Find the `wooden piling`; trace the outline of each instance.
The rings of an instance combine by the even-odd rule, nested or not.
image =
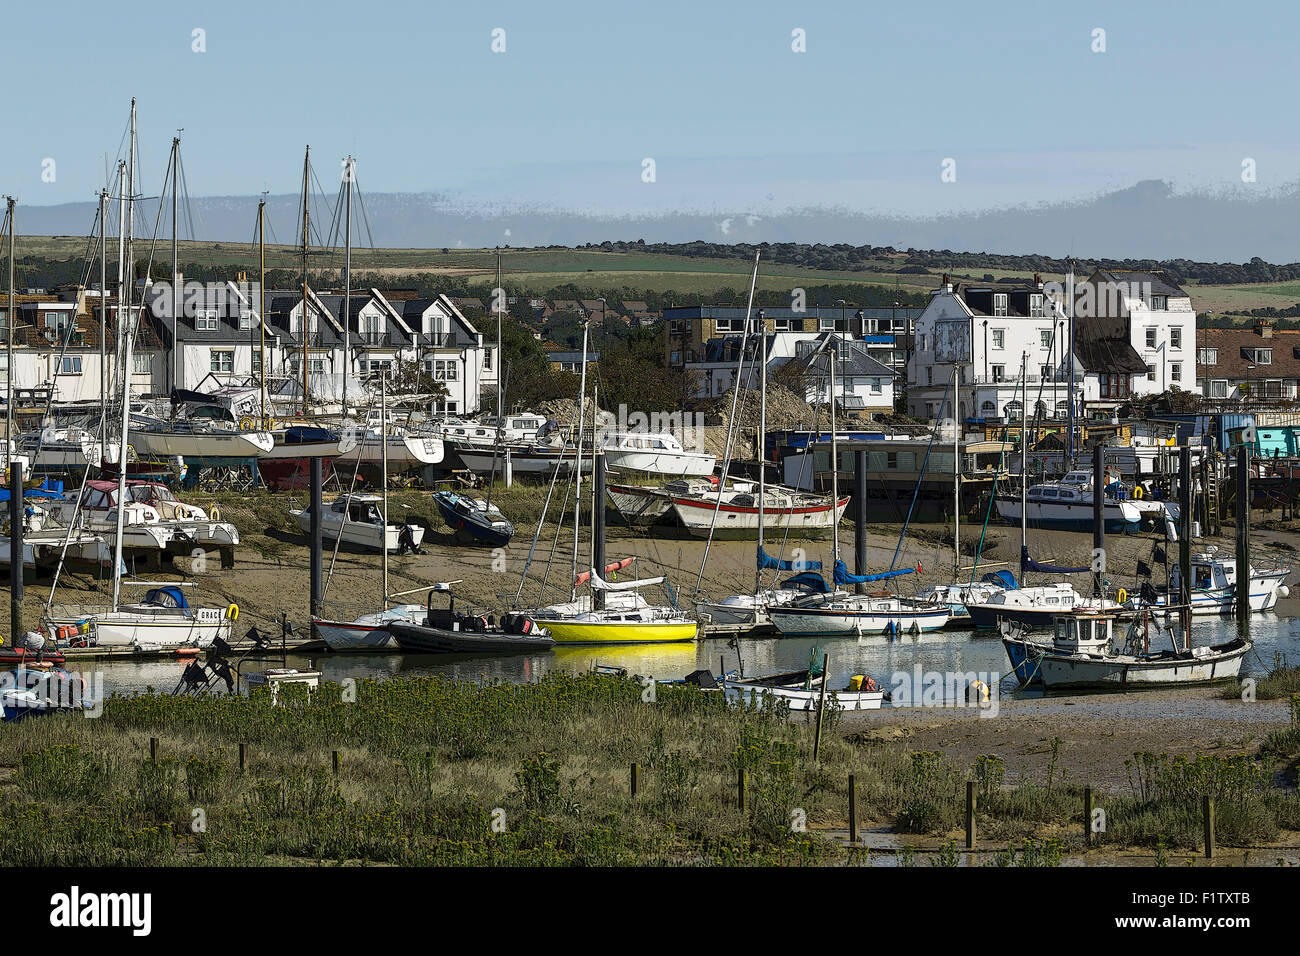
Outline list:
[[[741,768],[738,772],[737,784],[738,792],[738,808],[741,812],[745,812],[746,783],[747,771]]]
[[[246,766],[247,744],[242,741],[239,745],[239,769],[241,772],[245,772]]]
[[[976,824],[975,820],[976,800],[976,781],[967,781],[966,788],[965,823],[965,848],[969,851],[974,851],[976,842]]]
[[[851,774],[848,777],[848,808],[849,830],[849,843],[854,844],[858,843],[856,784],[855,775]]]
[[[635,797],[638,792],[638,763],[632,762],[630,766],[630,796]]]
[[[158,750],[159,741],[157,737],[150,737],[150,760],[156,762]]]
[[[1215,841],[1215,811],[1214,800],[1213,796],[1205,795],[1203,799],[1204,858],[1213,860]]]
[[[339,775],[340,769],[340,753],[335,749],[332,753],[332,769],[335,776]]]
[[[1091,848],[1093,844],[1092,818],[1093,810],[1093,798],[1091,786],[1084,787],[1084,842],[1085,848]]]

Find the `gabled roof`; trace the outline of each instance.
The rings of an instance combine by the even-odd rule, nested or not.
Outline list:
[[[1256,328],[1198,329],[1196,347],[1217,349],[1215,364],[1198,363],[1197,376],[1207,379],[1222,378],[1236,380],[1285,378],[1300,379],[1300,331],[1274,330],[1270,336],[1260,335]],[[1271,362],[1265,365],[1255,361],[1255,351],[1259,349],[1271,349]]]
[[[1121,337],[1108,337],[1091,339],[1079,335],[1079,326],[1076,326],[1076,332],[1074,352],[1076,359],[1086,372],[1107,373],[1132,374],[1144,373],[1148,370],[1146,362],[1134,349],[1129,339]]]

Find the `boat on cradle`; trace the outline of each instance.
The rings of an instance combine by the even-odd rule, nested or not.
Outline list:
[[[417,623],[407,620],[390,622],[390,630],[399,647],[409,653],[498,654],[525,654],[548,650],[556,644],[545,627],[540,627],[526,614],[506,613],[498,623],[492,615],[484,616],[472,612],[457,611],[449,584],[439,584],[429,593],[424,611]],[[434,593],[447,593],[449,601],[447,608],[433,607]]]
[[[310,485],[310,464],[313,459],[321,458],[323,479],[327,480],[332,472],[332,463],[346,446],[344,438],[333,429],[312,425],[296,424],[271,431],[275,442],[271,451],[257,460],[258,472],[264,483],[273,490],[307,489]]]
[[[710,476],[717,464],[717,456],[706,452],[687,450],[677,438],[670,433],[610,430],[597,430],[595,437],[596,450],[605,454],[608,467],[617,471],[629,471],[689,477]]]
[[[130,647],[143,651],[209,646],[218,638],[229,642],[238,611],[237,605],[224,608],[191,608],[180,586],[174,584],[150,588],[139,602],[122,604],[116,608],[92,608],[72,606],[50,606],[43,618],[44,631],[52,641],[69,643],[73,646]]]
[[[140,526],[170,531],[171,535],[163,546],[171,552],[187,554],[197,547],[203,550],[235,547],[241,542],[236,525],[221,521],[219,510],[211,516],[201,507],[181,502],[167,485],[160,482],[129,478],[126,484],[127,509],[126,524],[131,531]],[[60,506],[59,519],[67,523],[79,512],[82,526],[95,531],[115,531],[119,482],[99,479],[86,482],[79,502],[64,501]]]
[[[917,592],[917,599],[943,604],[949,607],[951,614],[950,625],[969,625],[972,619],[967,604],[987,601],[992,596],[1007,590],[1016,590],[1019,586],[1013,574],[1006,570],[984,574],[980,581],[961,584],[944,584],[934,585]]]
[[[130,440],[137,453],[142,456],[164,457],[179,456],[192,459],[256,459],[272,451],[275,442],[271,433],[263,431],[241,431],[206,420],[168,422],[140,416],[132,425]]]
[[[100,479],[86,481],[79,498],[52,503],[49,507],[53,522],[91,533],[116,532],[118,518],[119,482]],[[128,487],[126,504],[122,508],[123,529],[122,534],[124,551],[147,557],[171,548],[179,532],[171,522],[164,522],[156,508],[148,504],[131,500]]]
[[[390,624],[397,622],[418,622],[423,620],[426,614],[426,606],[418,604],[407,604],[388,608],[384,610],[363,614],[351,621],[344,621],[313,617],[312,623],[317,633],[331,651],[370,650],[392,648],[398,646],[389,629]]]
[[[515,533],[514,525],[506,518],[495,504],[490,504],[486,499],[453,491],[443,491],[434,493],[433,498],[446,524],[456,532],[457,540],[463,543],[479,542],[496,547],[506,547]]]
[[[443,462],[446,447],[441,439],[398,430],[392,431],[381,441],[379,430],[367,429],[351,445],[337,455],[335,462],[353,465],[380,466],[386,455],[388,470],[398,472],[409,470]]]
[[[51,472],[58,473],[84,470],[88,464],[97,464],[105,458],[118,458],[118,444],[104,442],[89,430],[75,426],[45,429],[20,436],[17,442],[18,451],[27,457],[30,463],[25,473]]]
[[[457,454],[464,449],[490,449],[500,441],[510,444],[516,444],[533,442],[544,436],[549,420],[544,416],[532,413],[520,413],[507,416],[500,426],[491,418],[480,422],[456,420],[447,420],[433,423],[427,427],[428,433],[443,440],[449,447],[449,454]]]
[[[383,500],[380,496],[369,494],[345,494],[334,500],[323,512],[321,523],[323,536],[330,541],[342,539],[342,543],[369,550],[403,553],[419,549],[426,530],[417,524],[385,522],[379,506]],[[291,507],[289,513],[297,522],[304,534],[311,534],[311,507],[300,508]]]
[[[1029,485],[1024,494],[1024,516],[1028,524],[1038,528],[1089,531],[1093,529],[1093,497],[1090,474],[1085,471],[1070,472],[1059,481]],[[1135,501],[1106,496],[1103,502],[1103,517],[1106,533],[1120,533],[1139,530],[1147,508]],[[1022,524],[1022,495],[1000,493],[994,496],[998,514],[1008,524]],[[1159,512],[1163,513],[1163,506],[1153,503]]]
[[[717,538],[753,537],[757,534],[759,522],[758,483],[745,481],[734,482],[719,493],[717,480],[674,480],[661,486],[614,484],[609,487],[609,495],[617,510],[631,524],[650,523],[670,515],[692,534],[706,536],[712,531]],[[765,488],[762,501],[765,527],[772,532],[787,535],[817,534],[828,530],[841,520],[850,499],[844,495],[833,509],[831,497],[778,486]]]
[[[1192,574],[1191,605],[1193,616],[1220,616],[1234,613],[1236,605],[1237,581],[1237,563],[1235,558],[1218,557],[1216,549],[1210,548],[1192,556]],[[1252,611],[1270,611],[1276,606],[1278,599],[1289,595],[1289,588],[1283,583],[1291,571],[1289,566],[1280,565],[1260,570],[1248,565],[1249,587],[1249,602]],[[1181,571],[1176,565],[1170,572],[1169,587],[1156,587],[1153,599],[1147,603],[1153,608],[1163,608],[1180,603]]]
[[[466,469],[479,476],[503,476],[507,470],[507,459],[510,473],[515,477],[551,478],[558,471],[559,477],[567,477],[573,470],[575,458],[574,450],[563,445],[538,443],[512,444],[506,443],[503,448],[494,449],[490,447],[463,448],[457,452]],[[590,454],[581,459],[580,468],[582,475],[591,474],[592,466]]]
[[[1238,677],[1244,657],[1254,645],[1250,640],[1239,638],[1214,646],[1176,648],[1155,652],[1149,650],[1148,628],[1136,619],[1129,625],[1124,649],[1115,650],[1113,638],[1117,614],[1104,612],[1076,611],[1059,618],[1051,645],[1029,645],[1027,652],[1035,657],[1038,678],[1047,689],[1185,685],[1216,682]]]

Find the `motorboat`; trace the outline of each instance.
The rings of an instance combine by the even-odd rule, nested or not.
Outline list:
[[[453,491],[443,491],[434,493],[433,498],[445,522],[456,534],[457,540],[464,543],[477,542],[497,547],[507,547],[515,532],[514,526],[502,513],[498,507],[483,498]]]
[[[321,523],[322,533],[326,539],[373,551],[385,550],[389,552],[403,553],[417,550],[423,541],[425,529],[417,524],[385,522],[380,507],[383,499],[375,494],[344,494],[336,499],[323,511]],[[311,508],[291,508],[289,512],[305,534],[311,534]]]
[[[363,614],[350,621],[345,621],[313,617],[312,622],[315,631],[332,651],[374,650],[397,647],[388,626],[394,622],[418,622],[424,619],[426,612],[425,605],[407,604]]]
[[[421,619],[415,623],[409,620],[391,621],[389,628],[399,647],[408,653],[525,654],[548,650],[556,644],[545,627],[540,627],[526,614],[506,613],[498,623],[493,616],[457,610],[449,584],[440,584],[430,591]],[[447,608],[433,607],[434,593],[447,593],[449,601]]]

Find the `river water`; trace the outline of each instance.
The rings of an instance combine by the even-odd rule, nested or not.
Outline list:
[[[974,675],[999,689],[1002,696],[1042,696],[1042,689],[1017,690],[1001,642],[994,631],[945,630],[901,637],[742,639],[732,648],[725,637],[680,644],[562,647],[530,656],[403,655],[398,653],[289,655],[289,667],[320,669],[328,681],[438,674],[463,681],[492,680],[530,682],[552,672],[577,673],[589,670],[593,664],[622,666],[630,673],[663,680],[678,679],[695,670],[741,670],[747,677],[806,668],[815,648],[830,656],[831,688],[845,687],[850,675],[871,675],[885,690],[896,684],[905,673],[911,681],[918,674],[955,675]],[[1252,616],[1251,635],[1255,646],[1243,662],[1242,675],[1262,676],[1271,669],[1277,654],[1300,662],[1300,619],[1259,612]],[[94,669],[102,673],[104,693],[172,692],[176,689],[184,664],[177,661],[113,661],[95,662]],[[1236,622],[1227,619],[1198,619],[1193,625],[1193,645],[1200,646],[1226,642],[1236,635]],[[1158,635],[1152,629],[1152,651],[1169,646],[1168,634]],[[243,671],[281,665],[278,657],[272,663],[244,661]]]

